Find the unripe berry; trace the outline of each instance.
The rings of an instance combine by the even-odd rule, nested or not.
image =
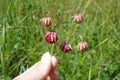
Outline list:
[[[78,50],[83,52],[86,51],[86,50],[88,46],[87,42],[79,42],[77,46],[77,48]]]
[[[45,17],[40,20],[45,27],[49,27],[52,23],[52,21],[50,17]]]
[[[81,23],[83,19],[82,14],[74,14],[76,15],[72,16],[73,21],[77,23]]]
[[[51,44],[56,43],[58,39],[58,34],[54,31],[47,31],[45,35],[45,38],[46,42],[50,43]]]
[[[65,42],[64,42],[60,45],[60,49],[64,52],[66,53],[71,51],[72,49],[71,45],[69,43]]]

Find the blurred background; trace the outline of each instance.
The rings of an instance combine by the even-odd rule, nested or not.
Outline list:
[[[120,80],[120,0],[0,0],[0,80],[10,80],[23,72],[28,68],[38,61],[39,61],[42,55],[43,54],[48,51],[51,52],[51,45],[45,42],[44,37],[45,31],[47,30],[55,30],[59,35],[59,40],[55,45],[51,54],[56,56],[59,60],[59,64],[57,69],[60,73],[60,77],[59,80]],[[69,39],[69,43],[71,44],[73,49],[72,51],[68,53],[63,53],[59,48],[59,44],[60,46],[61,42],[65,41],[74,33],[75,33],[79,34],[82,38],[82,39],[77,35],[75,35]],[[45,28],[40,22],[41,17],[42,18],[46,16],[48,16],[52,18],[52,24],[49,28]],[[81,41],[86,41],[88,44],[88,49],[83,54],[82,52],[77,50],[76,45]],[[83,19],[82,23],[78,24],[79,25],[75,24],[71,18],[75,13],[80,13],[83,15]],[[54,28],[56,24],[56,28],[54,29]]]

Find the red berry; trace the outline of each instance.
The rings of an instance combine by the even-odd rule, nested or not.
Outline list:
[[[52,21],[50,17],[45,17],[40,20],[45,27],[49,27],[52,23]]]
[[[87,42],[79,42],[77,47],[79,51],[83,51],[82,52],[86,51],[86,50],[88,46]]]
[[[72,16],[73,21],[77,23],[81,23],[83,19],[82,14],[74,14],[76,15]]]
[[[66,53],[71,51],[72,49],[71,45],[69,43],[65,42],[64,42],[60,45],[60,49],[64,52]]]
[[[47,31],[45,35],[45,38],[46,42],[50,43],[51,44],[56,43],[58,39],[58,34],[54,31]]]

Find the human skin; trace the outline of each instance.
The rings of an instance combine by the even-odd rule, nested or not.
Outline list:
[[[30,68],[25,71],[25,72],[18,76],[13,79],[14,80],[58,80],[58,76],[59,76],[58,72],[56,70],[57,64],[58,66],[58,61],[55,56],[52,56],[48,53],[50,52],[46,52],[42,57],[40,61],[36,63]]]

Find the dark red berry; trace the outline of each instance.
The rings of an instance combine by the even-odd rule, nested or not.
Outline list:
[[[50,43],[51,44],[56,43],[58,39],[58,34],[54,31],[47,31],[45,35],[45,38],[46,42]]]
[[[83,19],[82,14],[74,14],[76,15],[72,16],[73,21],[77,23],[81,23]]]
[[[60,49],[64,52],[66,53],[71,51],[72,49],[71,45],[69,43],[65,42],[64,42],[60,45]]]
[[[40,20],[45,27],[49,27],[52,23],[52,21],[50,17],[45,17]]]
[[[79,42],[77,47],[79,51],[83,51],[82,52],[86,51],[86,50],[88,46],[87,42]]]

